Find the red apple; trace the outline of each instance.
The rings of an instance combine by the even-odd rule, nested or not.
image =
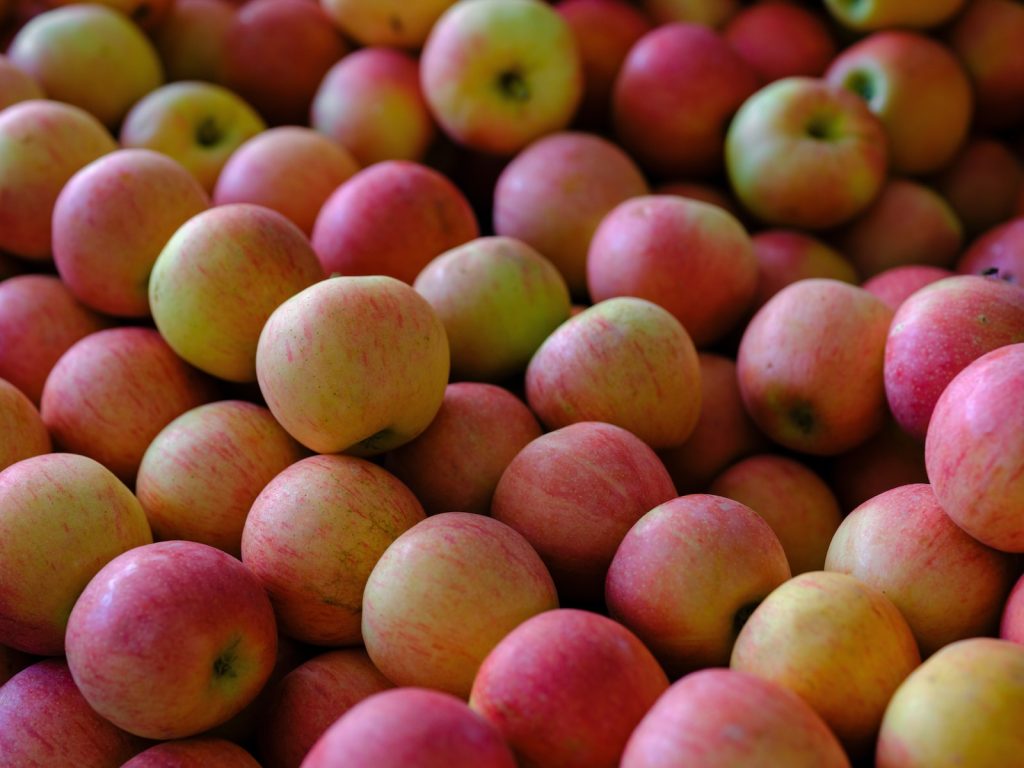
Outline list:
[[[0,446],[0,471],[21,460],[50,452],[52,447],[49,435],[36,406],[20,389],[4,379],[0,378],[0,435],[5,436]]]
[[[967,234],[975,236],[1012,218],[1017,210],[1017,201],[1024,182],[1024,165],[1014,152],[1002,141],[991,137],[977,136],[968,140],[956,155],[934,180],[935,189],[947,200],[962,223]]]
[[[412,4],[405,0],[320,0],[321,5],[345,35],[363,46],[385,46],[412,49],[421,48],[431,29],[444,10],[453,4],[455,0],[419,0]]]
[[[673,22],[692,22],[718,28],[725,24],[740,8],[739,0],[640,0],[640,5],[657,24],[661,25]]]
[[[860,282],[857,269],[846,256],[818,238],[801,231],[786,229],[770,229],[755,233],[751,239],[753,250],[758,266],[758,282],[750,312],[755,311],[786,286],[798,280],[810,278],[828,278],[855,284]]]
[[[995,226],[978,237],[961,255],[956,264],[956,271],[963,274],[991,274],[1003,280],[1024,286],[1024,216],[1018,216]]]
[[[951,269],[923,264],[908,264],[887,268],[864,281],[861,287],[879,297],[895,312],[903,302],[918,290],[932,283],[955,274]]]
[[[743,222],[744,213],[728,191],[718,184],[701,181],[669,181],[656,185],[652,190],[653,194],[666,195],[676,195],[716,205],[722,208]]]
[[[164,68],[167,81],[200,80],[222,84],[226,37],[237,9],[237,4],[228,0],[173,0],[166,16],[153,32],[153,39]]]
[[[260,765],[250,753],[240,746],[224,739],[207,737],[168,741],[160,743],[141,752],[125,763],[121,768],[164,768],[170,764],[180,768],[260,768]]]
[[[762,0],[740,10],[728,21],[723,30],[723,36],[742,58],[752,66],[765,83],[791,76],[821,76],[836,55],[837,47],[833,31],[818,11],[786,0]]]
[[[1024,645],[1024,575],[1020,575],[1005,602],[1001,615],[998,637]]]

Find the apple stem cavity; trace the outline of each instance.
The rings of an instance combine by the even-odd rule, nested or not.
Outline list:
[[[222,131],[213,117],[207,117],[200,122],[196,128],[195,136],[198,143],[204,147],[212,147],[219,143],[222,137]]]
[[[855,71],[850,73],[845,82],[845,87],[850,91],[856,94],[866,102],[870,104],[876,93],[876,89],[874,81],[868,73],[861,71]]]
[[[235,638],[220,655],[215,658],[212,666],[214,679],[218,681],[227,678],[233,678],[237,677],[237,671],[236,667],[237,657],[237,648],[241,638]]]
[[[814,431],[815,423],[814,412],[810,405],[806,403],[801,403],[793,406],[789,411],[789,417],[794,426],[799,430],[801,434],[810,435]]]
[[[836,126],[836,121],[831,114],[818,114],[811,117],[807,125],[807,134],[811,137],[815,139],[826,141],[833,139],[837,135]]]
[[[525,102],[529,100],[530,92],[525,79],[520,71],[512,69],[501,73],[498,78],[498,87],[502,94],[513,101]]]

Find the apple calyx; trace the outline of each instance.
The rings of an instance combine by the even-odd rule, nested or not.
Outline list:
[[[226,679],[233,679],[237,677],[238,648],[241,638],[235,637],[219,655],[214,659],[212,667],[213,675],[215,681],[220,681]]]
[[[807,122],[805,130],[808,136],[814,139],[824,141],[831,141],[840,137],[841,133],[840,129],[842,118],[834,113],[822,111],[812,115]]]
[[[530,96],[530,91],[525,78],[519,70],[512,68],[504,71],[500,73],[497,79],[497,85],[498,89],[504,97],[510,100],[520,102],[525,102],[529,100]]]
[[[195,134],[195,138],[198,144],[203,147],[212,147],[217,145],[223,137],[223,132],[213,116],[202,119],[196,127]]]

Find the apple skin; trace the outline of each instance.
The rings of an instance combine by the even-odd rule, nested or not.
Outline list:
[[[924,658],[956,640],[996,633],[1005,601],[1020,569],[1012,557],[981,544],[958,527],[943,510],[929,484],[914,484],[891,489],[861,504],[844,519],[830,544],[823,569],[849,574],[882,591],[898,607],[913,632]]]
[[[387,548],[403,533],[424,519],[424,511],[416,498],[397,478],[371,462],[348,456],[312,456],[281,470],[257,495],[244,522],[241,540],[241,559],[268,592],[282,632],[305,643],[335,647],[359,644],[364,589],[369,575]]]
[[[656,185],[652,190],[653,194],[666,195],[675,195],[716,205],[734,216],[742,222],[746,222],[745,215],[729,192],[720,184],[701,181],[667,181]]]
[[[256,350],[261,331],[272,312],[286,300],[325,277],[309,240],[296,225],[279,212],[251,203],[220,204],[189,219],[169,239],[154,262],[148,285],[149,304],[156,326],[165,340],[183,360],[207,373],[229,381],[248,382],[256,381]]]
[[[936,402],[953,377],[969,363],[988,351],[1004,345],[1024,341],[1024,288],[993,277],[958,275],[929,284],[906,299],[895,312],[885,345],[884,376],[885,393],[892,415],[904,430],[922,441],[925,437]]]
[[[582,421],[602,421],[626,428],[657,450],[679,446],[694,432],[700,412],[700,369],[696,350],[683,325],[667,310],[647,300],[633,297],[618,297],[599,302],[568,319],[545,340],[528,364],[525,381],[527,403],[549,431]]]
[[[853,284],[860,284],[860,276],[856,268],[846,256],[825,242],[805,232],[787,229],[768,229],[752,234],[751,241],[758,266],[757,288],[750,308],[751,314],[762,306],[773,296],[786,286],[801,279],[814,278],[829,278]]]
[[[153,39],[165,71],[167,82],[191,80],[206,81],[219,84],[223,83],[223,66],[225,43],[227,32],[237,11],[237,4],[228,0],[173,0],[166,16],[152,34]]]
[[[149,317],[148,283],[150,272],[162,248],[180,226],[209,207],[209,196],[187,169],[165,155],[146,149],[123,149],[103,156],[76,173],[61,190],[53,210],[52,239],[53,259],[62,280],[82,303],[104,314],[122,317]]]
[[[696,346],[703,349],[720,340],[740,322],[754,298],[758,276],[757,262],[749,235],[736,218],[717,206],[673,195],[647,195],[628,200],[615,207],[602,219],[591,240],[586,261],[587,286],[592,300],[598,302],[617,296],[633,296],[649,300],[669,310],[687,331]]]
[[[738,0],[640,0],[640,6],[653,20],[657,26],[675,22],[692,22],[715,28],[720,28],[741,9]]]
[[[164,83],[163,69],[157,51],[145,33],[123,13],[102,5],[76,3],[47,11],[31,19],[16,34],[6,52],[11,61],[34,77],[49,98],[84,109],[110,129],[115,129],[135,102]]]
[[[998,636],[1003,639],[1015,642],[1024,645],[1024,573],[1015,583],[1004,605],[1000,620],[1000,624]]]
[[[782,446],[809,454],[830,455],[841,453],[868,439],[881,428],[887,411],[882,373],[886,336],[893,313],[881,300],[861,288],[833,279],[815,279],[800,280],[779,291],[756,313],[744,330],[737,356],[737,372],[742,397],[749,414],[767,436]]]
[[[909,264],[889,267],[861,282],[861,287],[879,297],[895,312],[903,302],[918,290],[937,281],[956,274],[949,268],[922,264]]]
[[[38,410],[31,400],[20,389],[0,377],[0,434],[4,435],[4,441],[0,445],[0,471],[17,462],[35,456],[51,452],[52,446],[49,434]]]
[[[967,137],[973,115],[973,95],[970,82],[962,64],[949,48],[926,34],[905,30],[891,29],[875,33],[845,48],[832,62],[823,78],[832,85],[843,87],[862,97],[869,108],[883,122],[888,140],[890,169],[895,173],[912,175],[938,171],[951,161]]]
[[[920,654],[911,631],[901,613],[883,593],[847,574],[819,571],[797,575],[773,591],[755,610],[737,636],[729,667],[756,675],[798,693],[825,721],[853,759],[870,755],[888,700],[906,677],[920,664]]]
[[[790,768],[850,768],[849,760],[838,741],[818,714],[793,692],[755,676],[734,670],[714,668],[696,671],[677,681],[660,697],[631,735],[622,759],[621,768],[669,768],[673,766],[701,765],[705,768],[773,768],[784,765]]]
[[[439,409],[448,382],[450,353],[444,327],[432,306],[411,287],[394,278],[380,275],[330,277],[300,292],[274,310],[260,334],[256,357],[257,376],[261,393],[274,416],[298,441],[317,453],[349,452],[364,455],[381,454],[413,439],[427,428]]]
[[[122,730],[95,712],[80,693],[63,659],[52,658],[39,661],[24,669],[0,687],[0,761],[6,765],[28,768],[51,768],[57,765],[75,766],[79,768],[117,768],[147,746],[147,742]]]
[[[266,408],[241,400],[223,400],[197,407],[182,414],[163,428],[146,449],[136,479],[136,493],[156,537],[162,540],[182,539],[203,542],[239,557],[244,523],[252,505],[263,488],[282,471],[308,454],[280,425]]]
[[[274,666],[277,647],[277,632],[271,603],[256,577],[237,559],[213,547],[196,542],[168,541],[135,547],[110,561],[92,578],[71,611],[66,638],[67,660],[75,681],[90,706],[113,723],[136,735],[161,740],[190,737],[224,722],[255,698],[266,682]]]
[[[301,764],[301,768],[403,768],[414,765],[418,768],[515,768],[517,761],[496,728],[468,707],[465,702],[447,692],[407,686],[377,693],[358,703],[335,722],[316,743]]]
[[[401,480],[415,495],[427,514],[455,511],[489,514],[495,489],[506,468],[523,448],[541,435],[541,428],[534,415],[520,398],[505,388],[491,384],[475,382],[453,382],[446,387],[441,407],[425,431],[413,440],[386,454],[384,466]]]
[[[493,236],[477,238],[437,256],[426,265],[413,282],[413,288],[429,302],[444,325],[450,348],[452,379],[500,382],[522,374],[537,348],[570,314],[570,297],[567,285],[555,266],[531,246],[515,238]]]
[[[723,166],[724,128],[742,103],[756,91],[760,83],[757,73],[718,33],[699,23],[669,23],[657,27],[636,42],[623,62],[614,86],[612,104],[614,132],[622,146],[650,172],[660,177],[710,176],[720,172]],[[664,88],[667,80],[674,84],[673,89]]]
[[[139,753],[125,763],[121,768],[164,768],[170,764],[180,768],[261,768],[259,764],[252,755],[240,746],[225,739],[206,737],[168,741],[157,744]]]
[[[1024,343],[1012,343],[983,354],[955,375],[938,399],[925,437],[925,462],[929,479],[939,503],[956,524],[982,543],[1005,552],[1024,553],[1024,525],[1019,512],[1024,493],[1024,477],[1019,470],[1024,457],[1024,411],[1017,402],[1024,383]]]
[[[152,541],[152,535],[142,507],[132,492],[106,468],[89,458],[75,454],[49,453],[20,461],[0,473],[0,575],[5,586],[0,594],[0,643],[35,655],[58,655],[64,652],[66,622],[78,595],[100,568],[119,554]]]
[[[574,37],[581,62],[584,82],[582,99],[573,122],[576,127],[605,133],[610,121],[611,101],[615,80],[629,51],[636,42],[653,27],[651,20],[638,8],[624,0],[560,0],[553,5],[569,25]]]
[[[44,92],[34,77],[20,68],[6,56],[0,54],[0,110],[18,102],[45,98]]]
[[[920,29],[929,29],[940,25],[952,18],[964,7],[968,0],[868,0],[868,2],[850,2],[846,0],[824,0],[825,6],[837,21],[848,29],[861,32],[892,27],[902,27]]]
[[[822,570],[830,543],[843,518],[836,496],[822,478],[805,464],[786,456],[771,454],[758,454],[738,461],[714,478],[707,488],[709,493],[735,500],[752,509],[768,522],[784,549],[793,575],[809,571]]]
[[[308,122],[310,106],[322,79],[329,69],[350,51],[350,47],[320,4],[306,0],[252,0],[239,7],[224,38],[223,83],[257,109],[270,125],[302,125]]]
[[[951,644],[935,654],[910,675],[894,694],[886,710],[878,740],[875,765],[879,768],[946,768],[966,764],[980,768],[995,768],[1007,765],[1008,756],[1022,754],[1024,743],[1019,725],[1019,714],[1024,705],[1024,696],[1019,682],[1024,673],[1024,647],[994,638],[976,637]]]
[[[737,633],[753,608],[791,575],[784,547],[765,519],[740,502],[708,494],[692,494],[672,499],[650,510],[637,521],[622,540],[608,570],[604,593],[610,616],[631,629],[648,646],[673,679],[702,667],[727,665]]]
[[[401,534],[380,557],[369,576],[363,595],[362,634],[367,653],[384,675],[398,686],[423,686],[467,697],[482,660],[503,637],[529,617],[558,607],[558,598],[552,578],[538,554],[523,536],[505,524],[488,517],[462,512],[447,512],[431,516]]]
[[[496,487],[490,511],[492,517],[514,528],[528,540],[544,561],[553,577],[561,600],[590,605],[602,604],[606,572],[621,542],[632,526],[647,512],[677,495],[669,474],[653,450],[626,429],[598,422],[579,422],[545,434],[524,447],[507,466]]]
[[[478,151],[509,157],[540,136],[567,128],[577,109],[583,94],[583,71],[571,27],[557,11],[541,0],[480,0],[452,4],[434,24],[420,54],[420,79],[422,91],[434,117],[444,133],[458,143]]]
[[[57,276],[44,274],[23,274],[0,281],[0,377],[15,385],[38,407],[46,379],[59,358],[77,341],[110,325],[111,321],[81,304]]]
[[[89,113],[75,106],[52,100],[35,99],[17,103],[4,109],[0,115],[0,194],[5,202],[0,208],[0,250],[33,261],[49,261],[51,253],[51,221],[54,204],[63,186],[80,169],[101,156],[117,149],[117,144],[104,126]]]
[[[995,226],[975,239],[961,255],[955,266],[958,273],[979,275],[992,274],[1005,281],[1024,286],[1024,235],[1024,216],[1018,216]]]
[[[492,221],[496,234],[517,238],[533,246],[559,269],[573,296],[580,301],[587,296],[587,253],[593,236],[601,221],[614,207],[630,198],[648,194],[648,183],[633,159],[612,142],[596,134],[574,131],[555,133],[537,140],[516,155],[502,171],[494,188]]]
[[[485,659],[473,683],[469,706],[495,725],[516,754],[521,766],[559,765],[568,768],[615,768],[632,730],[668,686],[666,675],[652,654],[635,635],[619,623],[596,613],[573,609],[557,609],[530,618],[508,633]]]
[[[78,341],[57,361],[46,380],[41,399],[40,411],[56,448],[92,457],[107,467],[126,484],[133,485],[142,458],[151,441],[172,420],[186,411],[215,399],[216,391],[213,381],[180,359],[155,329],[143,327],[118,327],[96,332]]]
[[[230,155],[248,139],[265,129],[266,125],[254,108],[233,92],[217,84],[198,81],[186,81],[167,84],[149,92],[131,108],[120,128],[120,144],[126,148],[138,147],[152,149],[169,155],[187,168],[207,191],[212,193],[219,173]]]
[[[373,46],[382,46],[409,49],[420,49],[440,15],[456,0],[420,0],[412,4],[404,0],[320,0],[321,5],[344,34],[364,47]]]
[[[352,52],[333,65],[321,79],[311,104],[309,122],[312,128],[326,135],[349,151],[362,168],[382,161],[396,159],[422,161],[436,138],[437,128],[420,88],[418,60],[408,53],[386,47],[371,47]]]
[[[393,684],[376,669],[363,649],[341,649],[322,653],[304,662],[292,670],[273,686],[271,697],[257,733],[258,754],[265,768],[299,768],[303,759],[323,733],[340,717],[361,701],[376,693],[392,688]]]
[[[867,207],[881,189],[889,167],[887,139],[882,123],[872,114],[860,97],[817,78],[788,77],[764,86],[742,104],[729,126],[725,141],[726,168],[732,189],[745,208],[767,225],[812,230],[827,229],[849,220]]]
[[[837,54],[837,45],[833,31],[819,12],[786,0],[763,0],[740,10],[726,23],[722,33],[727,42],[754,68],[764,83],[792,76],[820,77]]]
[[[444,175],[422,164],[404,160],[381,161],[359,172],[335,190],[324,204],[314,225],[311,240],[325,273],[347,275],[387,275],[411,284],[422,269],[434,258],[444,252],[475,239],[480,233],[474,212],[464,194]]]
[[[659,455],[669,472],[679,494],[704,492],[713,478],[732,463],[767,447],[767,440],[747,414],[739,390],[735,359],[714,353],[700,352],[698,356],[700,369],[701,407],[697,425],[687,440],[679,447],[660,451]]]
[[[213,200],[216,205],[236,203],[258,204],[282,214],[310,237],[320,209],[336,188],[358,172],[360,165],[346,148],[311,129],[300,126],[283,126],[263,131],[242,144],[231,156],[222,169],[213,192]]]
[[[933,180],[934,187],[949,203],[960,220],[968,236],[976,236],[1014,217],[1017,210],[1017,201],[1024,184],[1024,165],[1004,141],[984,136],[975,136],[967,141],[953,159]]]

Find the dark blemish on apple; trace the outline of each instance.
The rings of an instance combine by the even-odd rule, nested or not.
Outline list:
[[[985,314],[981,314],[977,316],[977,321],[982,325],[987,325],[989,321]]]
[[[233,678],[237,677],[236,663],[237,661],[237,648],[241,638],[235,638],[219,656],[213,661],[213,673],[215,680],[220,680],[226,678]]]
[[[525,79],[522,74],[518,69],[511,69],[503,72],[498,76],[497,82],[498,88],[504,96],[514,101],[525,102],[529,100],[530,96],[530,91]]]
[[[195,135],[197,143],[201,146],[206,147],[211,147],[216,145],[222,138],[222,133],[215,119],[211,117],[207,117],[197,125]]]
[[[815,429],[815,421],[814,412],[811,406],[806,403],[800,403],[790,408],[788,415],[790,420],[802,434],[809,435],[813,433]]]

